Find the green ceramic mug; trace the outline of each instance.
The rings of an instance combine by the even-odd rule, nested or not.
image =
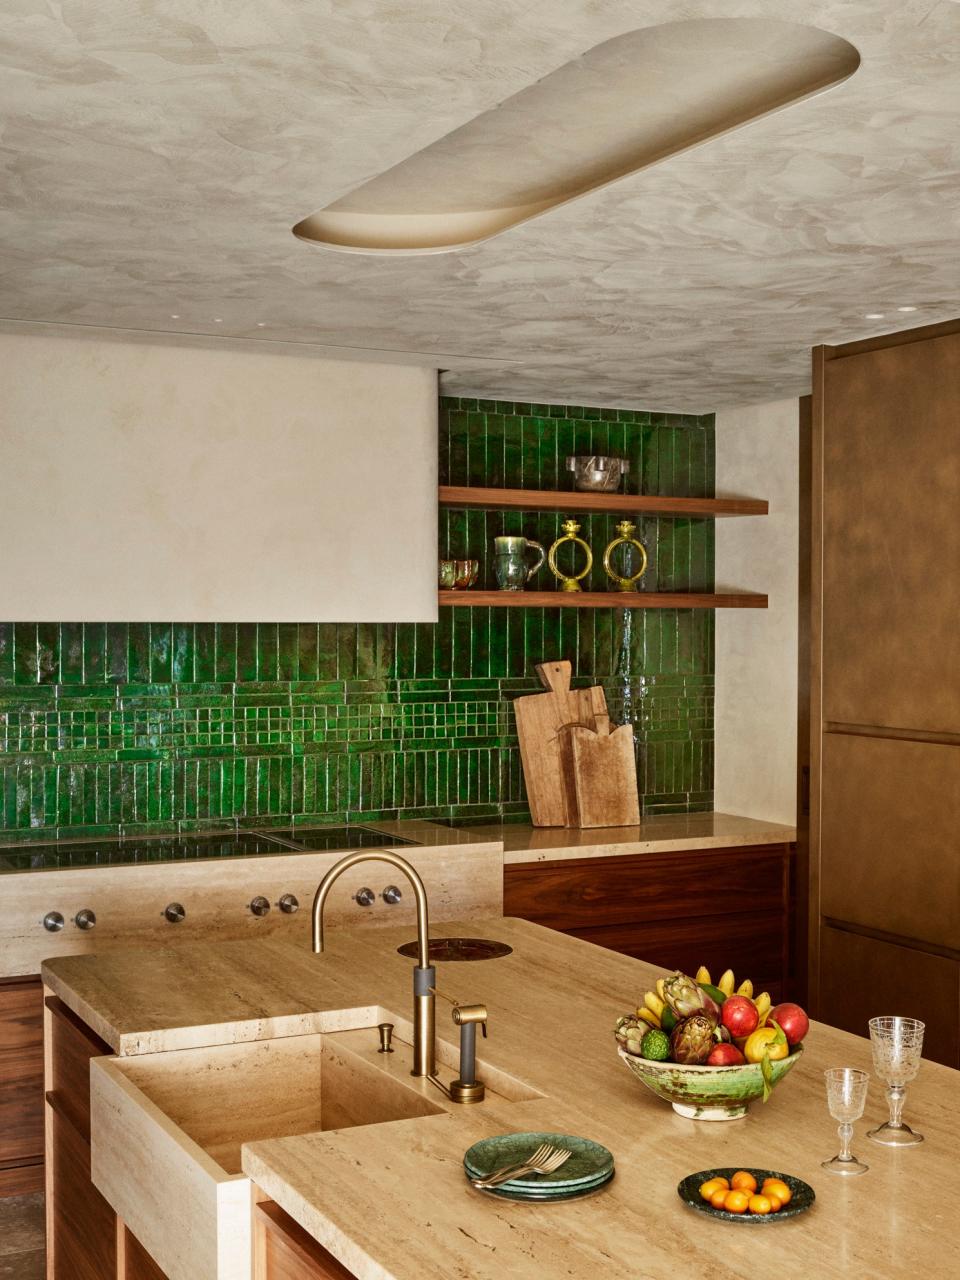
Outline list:
[[[541,544],[521,536],[499,536],[494,539],[495,548],[494,567],[499,590],[508,591],[520,591],[542,566],[547,555]],[[539,554],[536,563],[531,566],[528,559],[531,548]]]

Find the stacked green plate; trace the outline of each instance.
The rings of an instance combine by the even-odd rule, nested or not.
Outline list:
[[[464,1166],[467,1177],[471,1179],[483,1178],[508,1165],[520,1162],[544,1143],[569,1150],[572,1154],[554,1173],[543,1175],[529,1174],[507,1181],[487,1193],[508,1199],[536,1202],[563,1201],[592,1193],[609,1183],[614,1175],[614,1159],[609,1149],[590,1140],[572,1135],[554,1133],[524,1132],[500,1135],[479,1141],[465,1152]]]

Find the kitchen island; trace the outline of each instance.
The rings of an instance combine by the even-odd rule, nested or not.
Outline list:
[[[256,1133],[257,1122],[234,1121],[239,1156],[240,1172],[255,1183],[253,1198],[273,1202],[255,1209],[259,1263],[270,1254],[263,1241],[272,1222],[289,1241],[301,1230],[329,1260],[326,1273],[372,1280],[480,1280],[557,1275],[595,1280],[600,1270],[652,1277],[745,1275],[828,1276],[951,1276],[960,1273],[960,1257],[950,1193],[960,1139],[957,1072],[926,1061],[908,1093],[907,1116],[927,1140],[918,1150],[892,1150],[871,1145],[865,1131],[886,1115],[882,1089],[875,1079],[854,1146],[871,1171],[848,1183],[819,1168],[836,1150],[836,1126],[826,1110],[822,1071],[832,1065],[871,1067],[868,1041],[814,1023],[801,1061],[766,1105],[755,1102],[744,1120],[709,1125],[682,1119],[634,1079],[617,1058],[611,1026],[658,974],[646,964],[513,918],[494,918],[435,931],[498,939],[514,949],[502,959],[438,965],[438,989],[454,1000],[486,1003],[491,1037],[482,1044],[481,1061],[492,1092],[476,1107],[453,1107],[426,1081],[409,1081],[401,1061],[392,1070],[424,1098],[420,1114],[386,1123],[272,1137]],[[213,1047],[336,1035],[346,1027],[368,1028],[371,1062],[376,1022],[389,1013],[401,1041],[409,1038],[410,960],[395,953],[412,929],[333,930],[322,956],[280,940],[62,958],[43,965],[50,999],[118,1056],[111,1065],[173,1062],[176,1050],[200,1056]],[[527,1129],[582,1134],[609,1146],[616,1158],[616,1180],[593,1197],[549,1207],[487,1198],[467,1185],[461,1163],[465,1148],[486,1135]],[[769,1224],[709,1222],[681,1204],[675,1186],[688,1173],[725,1165],[764,1167],[793,1173],[814,1185],[818,1203],[806,1216]],[[174,1183],[156,1183],[163,1167],[146,1141],[124,1145],[124,1195],[132,1208],[149,1201],[181,1224],[177,1268],[156,1252],[161,1274],[203,1280],[218,1274],[198,1257],[189,1271],[191,1202],[177,1203]],[[111,1186],[111,1145],[98,1152],[95,1104],[92,1125],[95,1179]],[[455,1030],[438,1005],[441,1062],[454,1064]],[[272,1076],[266,1069],[249,1097],[249,1116],[270,1105]],[[95,1061],[92,1070],[94,1104],[106,1069]],[[181,1163],[195,1143],[177,1149]]]

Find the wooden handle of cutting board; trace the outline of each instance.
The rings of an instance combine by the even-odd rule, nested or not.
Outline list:
[[[559,660],[549,663],[537,664],[535,668],[542,684],[546,689],[558,694],[565,695],[569,693],[572,670],[572,663],[567,660]]]

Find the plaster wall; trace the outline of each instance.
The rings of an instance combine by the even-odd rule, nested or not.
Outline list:
[[[768,593],[768,610],[718,610],[716,616],[715,809],[791,825],[796,823],[799,498],[798,490],[799,410],[795,398],[719,411],[716,416],[716,495],[767,497],[771,508],[768,517],[716,521],[716,578],[719,591],[731,586]]]

